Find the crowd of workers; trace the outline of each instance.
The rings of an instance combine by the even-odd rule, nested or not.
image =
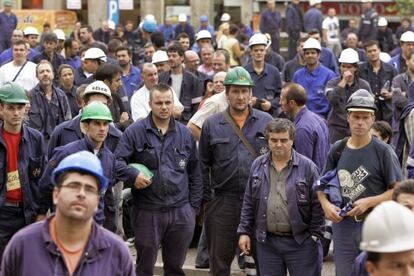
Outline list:
[[[404,18],[396,31],[388,28],[386,19],[374,11],[371,0],[361,0],[362,17],[350,20],[347,28],[342,30],[334,8],[328,8],[324,16],[321,0],[311,0],[305,13],[299,0],[289,1],[284,22],[274,1],[268,1],[260,19],[260,31],[254,32],[249,26],[233,23],[230,14],[224,13],[216,29],[204,14],[197,29],[190,25],[186,14],[180,14],[176,26],[169,17],[160,25],[150,13],[135,27],[133,20],[117,26],[105,20],[97,30],[78,21],[69,35],[45,23],[42,32],[31,26],[18,30],[11,0],[4,0],[4,10],[0,14],[0,117],[0,241],[1,275],[153,275],[158,253],[161,247],[165,275],[184,275],[183,266],[197,224],[201,227],[195,268],[209,268],[212,275],[229,275],[235,255],[247,275],[320,275],[332,239],[336,276],[365,275],[414,275],[414,216],[411,211],[414,205],[414,122],[414,32],[409,19]],[[281,29],[288,33],[288,52],[281,52]],[[135,268],[127,246],[135,246],[137,254]]]

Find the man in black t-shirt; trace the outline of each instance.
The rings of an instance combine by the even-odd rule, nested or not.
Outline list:
[[[369,131],[371,126],[375,120],[375,112],[377,108],[374,102],[374,97],[367,90],[361,89],[352,94],[347,103],[348,120],[351,136],[347,141],[338,160],[337,155],[343,141],[337,141],[329,153],[324,173],[336,168],[339,183],[338,187],[342,203],[337,206],[331,203],[333,198],[331,194],[328,195],[318,190],[318,196],[326,217],[333,222],[334,258],[337,276],[349,276],[355,259],[360,252],[358,245],[360,241],[363,220],[372,208],[384,201],[391,199],[393,186],[401,179],[401,169],[395,154],[390,146],[372,137]],[[351,203],[348,209],[343,208],[347,203]]]

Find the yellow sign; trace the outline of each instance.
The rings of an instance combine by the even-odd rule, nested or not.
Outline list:
[[[7,173],[7,186],[6,184],[7,191],[10,191],[15,190],[21,188],[20,180],[19,178],[19,174],[17,170],[12,172]]]
[[[24,10],[15,10],[13,11],[16,15],[18,19],[18,23],[17,28],[22,30],[26,27],[31,26],[35,27],[41,35],[43,28],[43,24],[47,22],[50,24],[52,30],[58,28],[63,30],[67,36],[73,31],[73,27],[77,20],[77,16],[76,12],[72,11],[64,10],[42,10],[30,9]]]

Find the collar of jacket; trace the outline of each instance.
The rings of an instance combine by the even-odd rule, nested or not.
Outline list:
[[[104,237],[101,233],[102,231],[93,220],[92,222],[92,228],[83,256],[85,258],[89,261],[92,262],[99,258],[99,252],[111,246],[109,242]],[[43,223],[42,228],[42,234],[43,241],[47,250],[51,253],[55,255],[62,255],[58,251],[57,245],[55,243],[52,239],[49,232],[49,225],[50,221],[55,215],[53,214],[47,218]]]

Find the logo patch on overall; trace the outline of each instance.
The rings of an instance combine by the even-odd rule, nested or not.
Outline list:
[[[266,154],[268,152],[268,148],[266,147],[261,147],[259,152],[260,152],[261,155]]]
[[[179,163],[180,168],[183,169],[186,167],[186,161],[183,159],[181,159]]]

